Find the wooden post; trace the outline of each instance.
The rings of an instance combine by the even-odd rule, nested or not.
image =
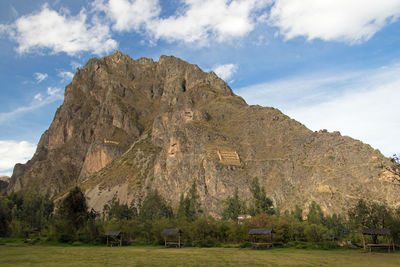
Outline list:
[[[109,236],[107,234],[107,247],[109,244]]]
[[[121,231],[120,238],[120,246],[122,246],[122,235],[123,235]]]
[[[180,248],[181,247],[180,234],[178,234],[178,247]]]
[[[273,235],[271,230],[271,245],[273,248]]]
[[[364,252],[366,249],[365,238],[363,234],[362,233],[362,238],[363,242]]]
[[[392,236],[392,240],[393,252],[395,251],[395,247],[394,238]]]
[[[164,235],[165,247],[167,247],[167,243],[166,238]]]

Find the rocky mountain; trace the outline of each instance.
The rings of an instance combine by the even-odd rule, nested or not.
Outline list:
[[[276,206],[290,210],[297,204],[306,208],[313,201],[317,201],[326,213],[341,213],[359,198],[369,198],[395,206],[400,204],[400,172],[396,164],[368,145],[336,132],[330,133],[324,131],[314,132],[274,108],[248,105],[242,98],[234,94],[228,85],[212,72],[206,73],[198,67],[171,56],[161,56],[158,62],[145,58],[134,60],[118,51],[101,59],[93,58],[81,69],[77,70],[72,82],[66,87],[64,102],[57,111],[50,127],[42,136],[32,159],[25,164],[16,164],[8,191],[38,191],[60,197],[74,185],[80,185],[89,199],[89,205],[98,210],[116,194],[122,202],[140,201],[149,190],[156,190],[176,208],[181,194],[187,192],[192,183],[196,182],[203,209],[206,214],[219,216],[224,200],[232,195],[237,186],[241,199],[250,200],[250,185],[253,178],[257,177]]]

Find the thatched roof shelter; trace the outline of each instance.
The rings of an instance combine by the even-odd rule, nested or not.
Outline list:
[[[162,236],[176,236],[181,234],[183,232],[179,229],[164,229],[161,233]]]
[[[390,236],[391,234],[391,230],[389,229],[364,229],[362,232],[363,235],[375,235]]]
[[[105,232],[105,234],[103,235],[108,236],[115,236],[115,237],[120,235],[122,232],[119,230],[114,230],[116,231],[111,231]]]
[[[275,233],[272,228],[257,228],[253,229],[250,229],[248,233],[252,240],[252,247],[255,248],[260,248],[264,247],[268,248],[273,246],[273,239],[272,234]]]
[[[25,234],[25,239],[26,241],[34,237],[36,237],[40,236],[41,230],[42,229],[36,228],[29,228],[31,229],[27,229],[23,231]]]
[[[112,245],[122,246],[122,242],[123,232],[120,230],[115,230],[113,231],[109,231],[104,234],[107,238],[107,245],[114,246]]]
[[[35,233],[39,233],[41,230],[38,228],[29,228],[31,229],[24,230],[25,235],[26,234]]]
[[[161,232],[161,236],[163,236],[164,237],[165,247],[170,247],[172,246],[180,248],[182,244],[181,241],[181,235],[182,231],[179,229],[165,229]]]
[[[272,228],[257,228],[255,229],[250,229],[248,234],[251,235],[265,235],[275,233]]]
[[[388,248],[388,253],[392,249],[394,252],[395,248],[394,240],[392,236],[392,231],[389,229],[381,228],[383,229],[364,229],[362,232],[362,237],[364,249],[369,248],[370,253],[372,250],[372,248]],[[372,243],[366,243],[366,237],[364,236],[372,236]],[[383,236],[382,240],[380,241],[387,241],[384,243],[378,243],[378,236]]]

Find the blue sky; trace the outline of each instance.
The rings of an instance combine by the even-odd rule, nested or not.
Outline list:
[[[387,156],[400,152],[398,111],[400,95],[400,0],[301,0],[131,0],[51,1],[1,0],[0,5],[0,102],[0,175],[11,175],[14,164],[31,158],[41,135],[49,126],[56,110],[62,104],[64,88],[71,80],[76,69],[93,57],[101,57],[118,50],[134,58],[149,57],[157,61],[160,55],[174,55],[199,66],[206,71],[214,70],[220,77],[227,81],[236,94],[241,95],[248,103],[275,107],[313,130],[326,129],[348,135],[369,144]]]

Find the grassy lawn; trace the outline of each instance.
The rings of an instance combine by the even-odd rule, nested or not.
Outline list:
[[[181,249],[156,247],[112,247],[80,246],[76,247],[68,246],[57,246],[8,244],[0,246],[0,266],[126,266],[243,266],[362,266],[400,266],[400,253],[365,253],[359,250],[331,250],[327,251],[321,250],[281,249],[258,250],[231,248],[185,248]]]

